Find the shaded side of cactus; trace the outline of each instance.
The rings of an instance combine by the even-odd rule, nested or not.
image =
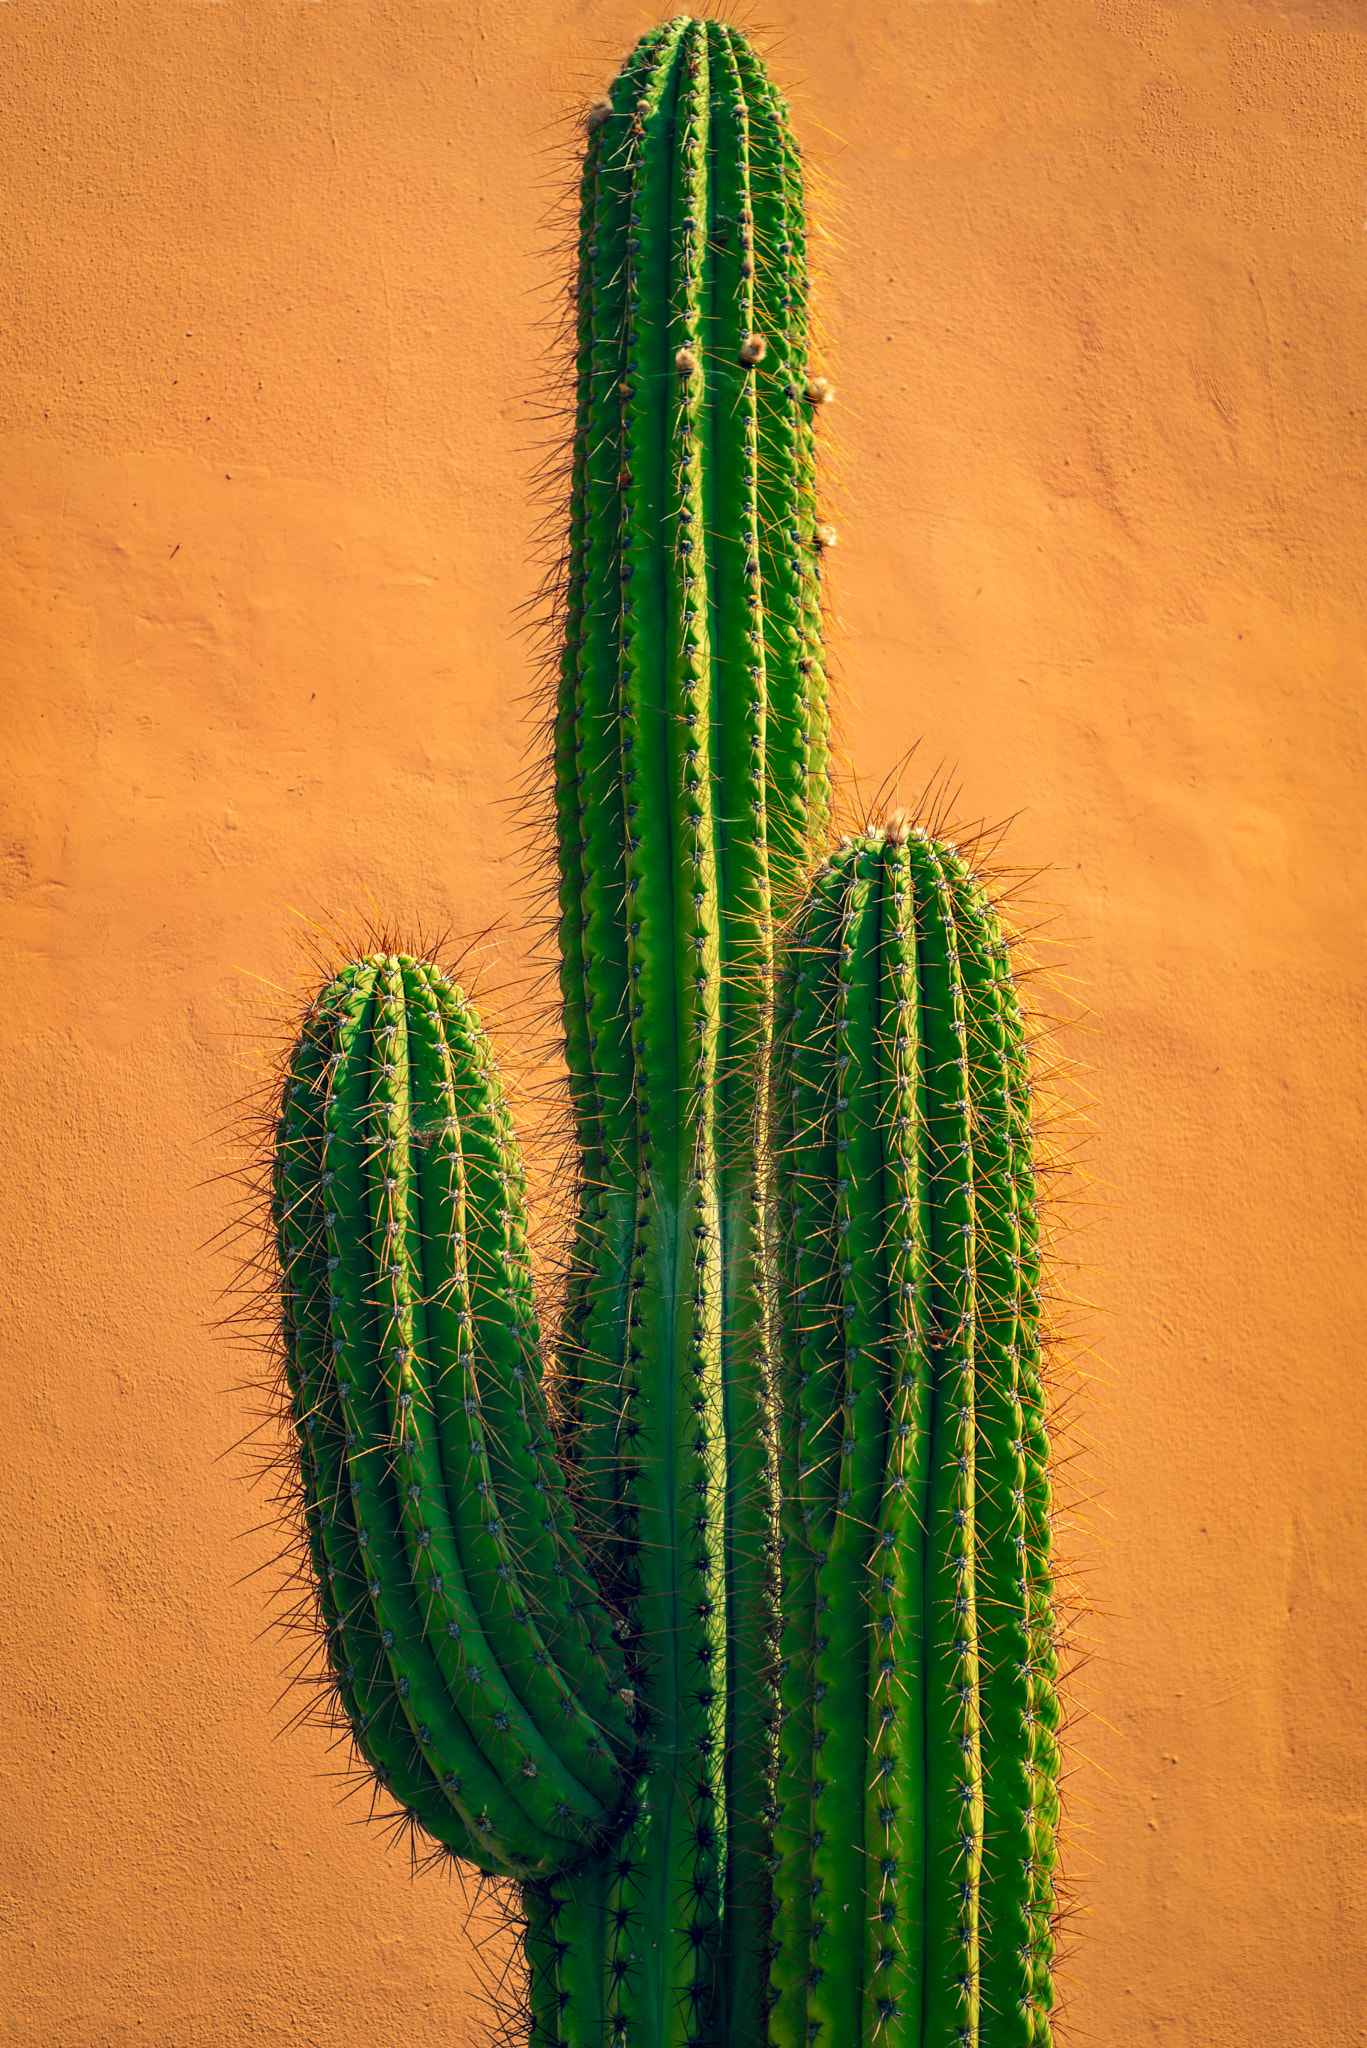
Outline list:
[[[1026,1038],[1007,947],[989,899],[954,848],[903,827],[858,838],[819,870],[795,924],[781,982],[774,1090],[781,1219],[780,1470],[782,1564],[779,1767],[776,1788],[772,2048],[843,2042],[1024,2044],[1048,2040],[1058,1762],[1049,1488],[1039,1332],[1040,1262]]]
[[[623,1654],[575,1533],[562,1474],[548,1447],[538,1332],[526,1252],[525,1191],[521,1159],[483,1030],[461,994],[429,962],[378,954],[345,967],[313,1004],[288,1069],[278,1130],[274,1195],[287,1373],[305,1497],[305,1522],[336,1684],[354,1736],[380,1780],[433,1838],[487,1870],[526,1877],[579,1859],[612,1828],[636,1748]]]

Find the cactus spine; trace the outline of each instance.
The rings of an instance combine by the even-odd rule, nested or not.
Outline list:
[[[808,365],[801,161],[782,104],[738,29],[682,16],[644,35],[590,126],[581,193],[571,506],[554,736],[563,1020],[583,1186],[551,1427],[528,1263],[523,1167],[486,1038],[465,997],[429,963],[381,952],[344,968],[309,1011],[282,1099],[275,1183],[287,1365],[310,1551],[339,1699],[373,1771],[438,1843],[523,1887],[534,2048],[739,2048],[931,2043],[1046,2041],[1055,1719],[1028,1103],[1019,1015],[992,912],[952,851],[902,833],[865,840],[806,880],[828,834],[829,774],[812,412],[826,392]],[[774,1006],[774,908],[798,904]]]

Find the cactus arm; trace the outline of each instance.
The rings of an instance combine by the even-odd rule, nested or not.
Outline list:
[[[338,1034],[343,1061],[338,1088],[341,1126],[328,1156],[336,1161],[336,1207],[328,1242],[339,1262],[332,1329],[337,1380],[349,1436],[355,1440],[347,1461],[355,1494],[356,1538],[368,1576],[367,1589],[398,1697],[436,1781],[511,1866],[563,1861],[602,1810],[576,1795],[563,1822],[553,1822],[543,1779],[525,1772],[532,1757],[495,1658],[481,1668],[480,1690],[489,1692],[488,1721],[476,1736],[460,1714],[429,1644],[398,1522],[396,1493],[417,1482],[407,1446],[413,1440],[412,1411],[387,1398],[396,1381],[394,1352],[406,1374],[414,1343],[403,1274],[412,1239],[381,1237],[374,1253],[363,1220],[389,1222],[387,1182],[400,1176],[405,1103],[394,1093],[400,1056],[401,988],[381,986],[377,968],[368,1001],[352,1010],[352,1031]],[[392,1245],[398,1274],[377,1270]]]
[[[336,1037],[340,1066],[327,1113],[335,1118],[327,1159],[333,1178],[325,1227],[331,1277],[330,1330],[335,1381],[345,1428],[345,1481],[339,1472],[335,1488],[349,1492],[358,1570],[382,1653],[371,1668],[382,1673],[420,1745],[433,1787],[445,1795],[470,1831],[485,1839],[487,1859],[508,1869],[566,1853],[506,1795],[497,1770],[485,1761],[447,1696],[424,1636],[396,1523],[390,1433],[377,1350],[372,1292],[377,1286],[368,1237],[367,1166],[379,1154],[370,1090],[376,973],[358,979]]]
[[[332,1040],[325,1011],[307,1027],[287,1084],[276,1166],[276,1218],[285,1288],[284,1343],[304,1497],[304,1519],[327,1646],[341,1704],[357,1743],[363,1743],[381,1782],[411,1810],[418,1812],[431,1832],[473,1860],[485,1861],[484,1847],[431,1784],[398,1704],[371,1620],[365,1576],[360,1572],[342,1447],[343,1427],[331,1366],[330,1299],[332,1290],[324,1232],[326,1192],[320,1184],[319,1157],[329,1096]]]
[[[1057,1702],[1038,1339],[1038,1266],[1024,1032],[999,921],[956,850],[901,829],[848,842],[814,878],[784,955],[774,1082],[784,1295],[780,1350],[781,1708],[775,1800],[771,2048],[863,2039],[899,2048],[1011,2048],[1050,2040],[1049,1924],[1056,1817]],[[844,1780],[842,1747],[863,1752],[854,1800]],[[860,1917],[846,1932],[830,1909],[848,1898]],[[810,1968],[801,1972],[804,1923]]]
[[[281,1254],[309,1339],[292,1372],[297,1423],[311,1442],[306,1482],[317,1499],[315,1552],[326,1579],[331,1658],[358,1741],[383,1779],[436,1837],[489,1868],[527,1875],[576,1861],[611,1818],[634,1745],[602,1613],[589,1665],[595,1707],[555,1660],[551,1646],[568,1636],[586,1649],[586,1617],[568,1608],[566,1585],[587,1585],[587,1566],[564,1525],[565,1503],[530,1484],[515,1506],[527,1540],[525,1556],[479,1530],[492,1549],[463,1551],[457,1502],[476,1498],[498,1532],[499,1491],[543,1469],[529,1449],[526,1403],[534,1384],[535,1326],[527,1302],[520,1166],[481,1038],[459,1034],[464,1003],[448,990],[445,1019],[438,990],[408,961],[390,957],[361,963],[325,993],[302,1040],[284,1096],[287,1110],[312,1096],[312,1115],[286,1117],[278,1205]],[[443,1388],[482,1367],[511,1449],[496,1471],[471,1427],[480,1401],[445,1401],[462,1419],[464,1436],[443,1428]],[[503,1303],[498,1322],[481,1286]]]

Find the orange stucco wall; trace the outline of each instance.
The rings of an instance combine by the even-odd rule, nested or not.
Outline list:
[[[0,426],[4,1204],[0,1729],[4,2040],[62,2048],[479,2042],[478,1959],[457,1895],[353,1822],[317,1733],[282,1733],[282,1640],[260,1631],[274,1545],[227,1449],[249,1424],[236,1361],[207,1333],[224,1268],[199,1248],[224,1219],[214,1140],[258,987],[293,976],[290,906],[481,929],[507,916],[506,963],[519,959],[513,795],[526,749],[529,654],[514,615],[536,584],[529,492],[538,350],[555,270],[540,224],[563,162],[564,95],[599,85],[651,12],[626,0],[4,0]],[[1099,1503],[1075,1544],[1100,1612],[1073,1782],[1074,1862],[1091,1912],[1068,1981],[1078,2043],[1280,2048],[1367,2041],[1367,1778],[1362,1247],[1364,425],[1367,421],[1367,17],[1360,1],[774,0],[764,10],[809,143],[837,178],[825,297],[841,471],[831,485],[850,752],[872,784],[919,739],[918,768],[954,771],[968,815],[1019,814],[1009,845],[1074,941],[1067,966],[1095,1022],[1074,1044],[1092,1070],[1098,1203],[1075,1246],[1105,1367],[1086,1416]]]

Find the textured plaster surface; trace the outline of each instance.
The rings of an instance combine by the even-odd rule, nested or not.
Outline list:
[[[0,800],[3,1457],[0,1905],[4,2039],[52,2048],[207,2048],[485,2040],[479,1977],[503,1952],[465,1932],[460,1896],[360,1825],[318,1731],[283,1732],[285,1643],[261,1631],[276,1545],[229,1449],[251,1422],[235,1359],[207,1332],[226,1270],[200,1248],[224,1220],[216,1142],[260,986],[292,982],[291,907],[507,931],[497,974],[520,961],[514,797],[528,744],[530,655],[515,618],[538,581],[528,483],[542,429],[529,405],[558,267],[540,223],[561,175],[565,94],[598,88],[651,14],[618,0],[5,1],[0,437],[3,785]],[[1104,2048],[1327,2048],[1367,2041],[1367,1668],[1362,1651],[1367,1410],[1355,1311],[1363,1280],[1363,625],[1367,395],[1367,21],[1359,0],[1161,5],[1155,0],[777,0],[764,11],[811,150],[834,178],[824,294],[839,462],[831,484],[849,749],[871,786],[918,741],[902,793],[943,765],[972,817],[1017,814],[1009,845],[1074,940],[1067,966],[1088,1006],[1099,1205],[1075,1245],[1104,1367],[1089,1412],[1094,1534],[1075,1540],[1100,1611],[1073,1776],[1074,1862],[1090,1912],[1068,1979],[1074,2040]]]

